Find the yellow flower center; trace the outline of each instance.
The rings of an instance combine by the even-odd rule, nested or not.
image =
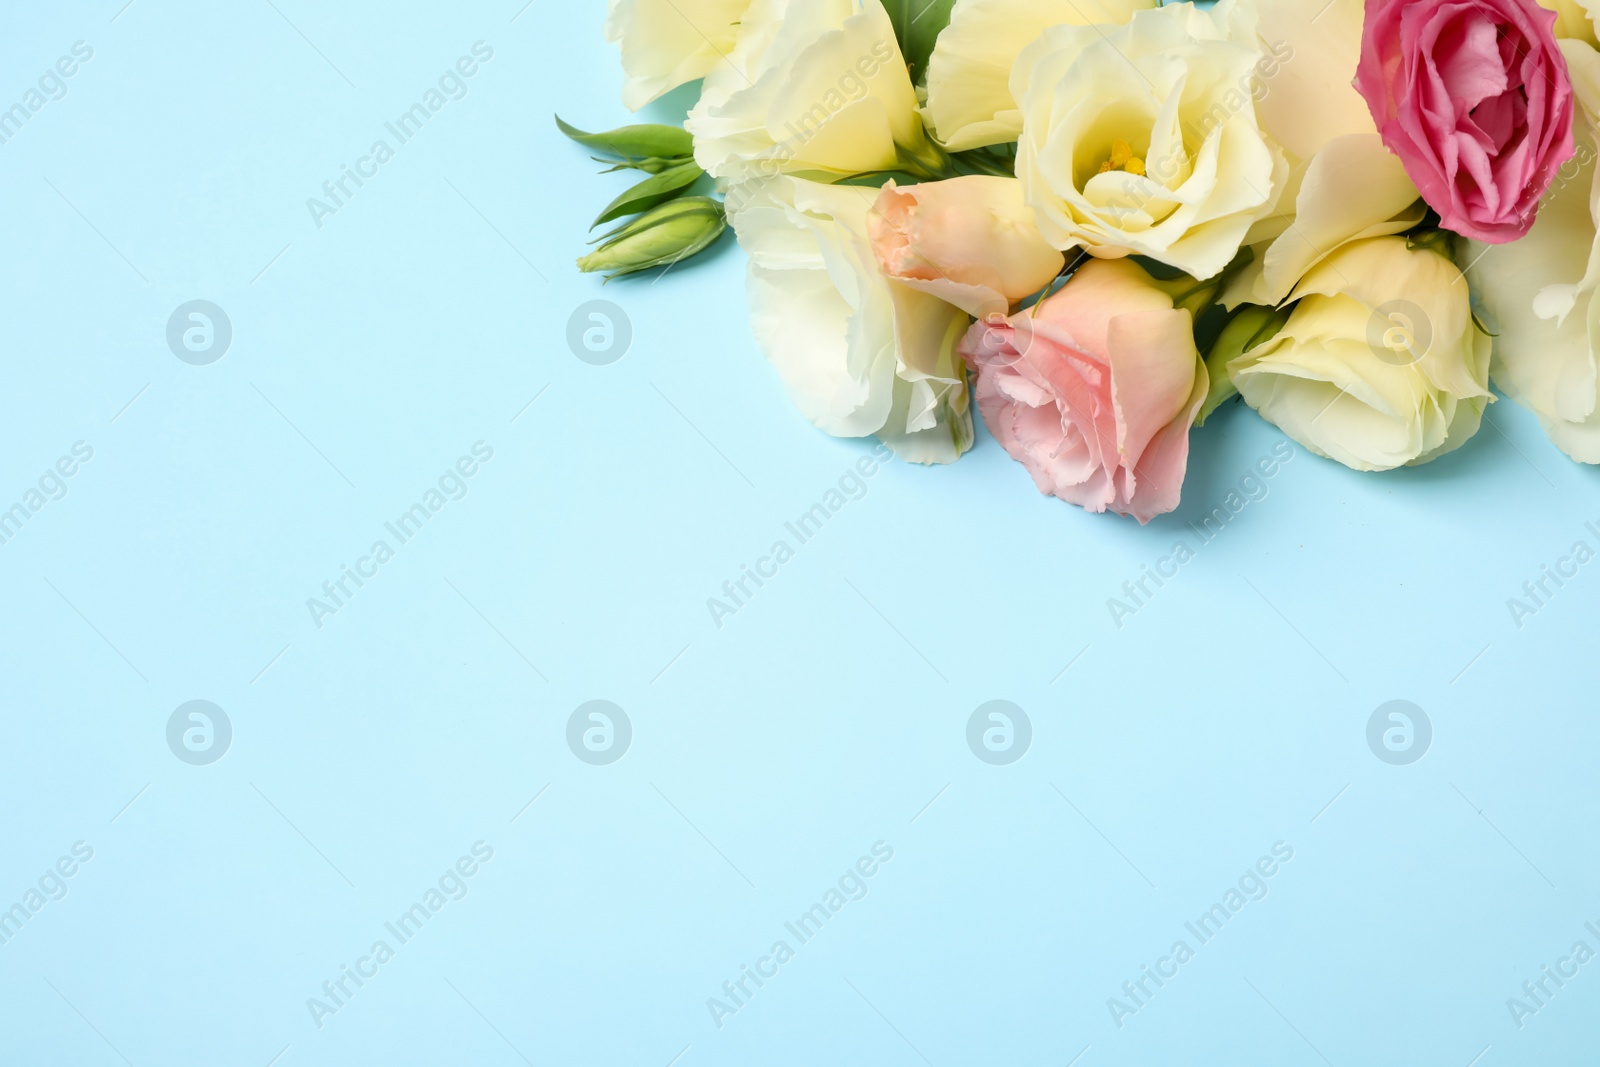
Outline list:
[[[1100,165],[1098,173],[1106,173],[1119,170],[1134,175],[1145,175],[1145,162],[1135,155],[1127,141],[1113,140],[1109,158]]]

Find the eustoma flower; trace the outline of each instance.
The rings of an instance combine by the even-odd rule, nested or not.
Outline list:
[[[1557,15],[1529,0],[1368,0],[1357,84],[1387,145],[1398,155],[1414,183],[1446,228],[1480,241],[1500,244],[1521,237],[1532,225],[1539,200],[1559,168],[1573,154],[1573,103],[1567,68],[1551,31]]]
[[[1277,212],[1253,229],[1249,237],[1255,255],[1230,286],[1226,302],[1248,301],[1271,305],[1283,300],[1310,268],[1350,241],[1407,231],[1422,221],[1426,209],[1399,159],[1385,147],[1366,104],[1353,85],[1361,45],[1363,0],[1247,0],[1256,14],[1264,54],[1256,66],[1250,87],[1264,126],[1288,157],[1291,169]]]
[[[1022,116],[1009,84],[1012,69],[1021,51],[1052,25],[1125,24],[1135,11],[1157,7],[1157,0],[955,0],[949,24],[939,36],[928,67],[926,117],[936,138],[952,152],[1017,140],[1022,128]]]
[[[1600,10],[1600,2],[1594,0],[1540,0],[1541,5],[1557,13],[1557,19],[1554,26],[1554,34],[1558,39],[1567,38],[1581,40],[1591,45],[1597,44],[1595,25],[1593,21],[1593,11]]]
[[[1135,14],[1126,26],[1055,26],[1022,51],[1010,83],[1024,118],[1016,171],[1044,236],[1060,249],[1081,247],[1102,258],[1144,254],[1202,279],[1216,275],[1232,260],[1251,226],[1273,210],[1288,170],[1281,152],[1262,131],[1249,87],[1261,50],[1247,12],[1228,0],[1205,12],[1186,2]]]
[[[761,349],[784,382],[795,405],[816,427],[836,436],[876,435],[903,459],[927,463],[952,462],[973,443],[967,383],[954,348],[969,320],[965,313],[935,297],[890,280],[879,271],[869,240],[867,218],[877,191],[868,188],[828,185],[783,176],[740,186],[729,193],[729,218],[750,258],[748,291],[753,329]]]
[[[986,426],[1008,453],[1028,470],[1040,490],[1095,512],[1110,510],[1145,522],[1176,507],[1187,465],[1189,429],[1207,393],[1207,374],[1193,341],[1191,313],[1174,307],[1172,296],[1132,261],[1094,260],[1079,269],[1060,291],[1004,322],[973,324],[960,349],[977,374],[976,397]]]
[[[1600,301],[1595,298],[1600,285],[1600,187],[1596,180],[1596,156],[1600,149],[1600,53],[1578,40],[1562,42],[1580,105],[1581,150],[1560,172],[1530,233],[1518,242],[1496,246],[1470,245],[1465,253],[1471,279],[1497,331],[1492,372],[1496,384],[1512,399],[1534,410],[1553,442],[1575,460],[1600,464]]]
[[[1226,370],[1247,403],[1309,450],[1359,470],[1375,471],[1422,463],[1460,446],[1478,430],[1483,409],[1492,398],[1487,387],[1490,340],[1472,319],[1466,282],[1449,258],[1424,248],[1409,248],[1406,238],[1391,236],[1354,242],[1309,271],[1290,295],[1297,302],[1282,328],[1230,362]]]
[[[925,163],[931,149],[918,114],[916,97],[888,15],[879,0],[752,0],[730,56],[707,74],[701,100],[687,118],[698,163],[715,178],[737,181],[786,174],[831,179]]]
[[[993,436],[1048,495],[1146,522],[1178,507],[1192,428],[1235,395],[1307,449],[1364,472],[1424,463],[1457,448],[1478,431],[1495,383],[1537,413],[1555,443],[1577,459],[1600,464],[1600,0],[608,0],[607,36],[621,45],[631,108],[702,76],[705,85],[683,128],[639,125],[593,135],[561,125],[569,137],[647,175],[601,211],[600,222],[630,217],[579,263],[612,276],[666,266],[714,245],[726,215],[749,259],[747,293],[756,342],[805,418],[830,435],[875,436],[912,462],[950,463],[973,445],[972,398]],[[709,173],[726,203],[694,192]]]
[[[605,27],[606,40],[619,44],[626,78],[623,94],[624,104],[634,111],[672,89],[705,76],[732,50],[740,22],[751,0],[610,0]]]
[[[980,319],[1006,315],[1012,306],[1049,285],[1065,267],[1065,259],[1039,232],[1016,179],[975,175],[899,188],[892,180],[884,186],[869,218],[869,229],[878,263],[885,274],[899,282],[931,294]]]

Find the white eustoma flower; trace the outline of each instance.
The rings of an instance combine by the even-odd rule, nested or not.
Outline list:
[[[605,39],[619,45],[626,79],[622,95],[625,105],[635,111],[678,86],[704,77],[733,51],[739,25],[752,0],[610,0],[605,25]]]
[[[1535,411],[1552,441],[1572,458],[1587,463],[1600,463],[1600,301],[1595,298],[1600,285],[1600,175],[1595,166],[1600,145],[1600,55],[1592,46],[1571,39],[1560,41],[1579,105],[1574,119],[1578,153],[1557,173],[1530,232],[1517,241],[1493,246],[1464,241],[1464,261],[1470,263],[1468,274],[1497,335],[1494,345],[1493,379],[1509,398]]]
[[[1226,293],[1227,303],[1278,304],[1312,267],[1350,241],[1404,232],[1421,222],[1426,209],[1399,159],[1384,146],[1365,100],[1353,86],[1362,36],[1363,0],[1242,0],[1255,16],[1263,53],[1250,88],[1263,126],[1284,151],[1292,168],[1276,213],[1259,222],[1247,238],[1256,255]]]
[[[694,136],[697,162],[714,177],[732,182],[788,174],[827,179],[889,169],[926,159],[931,149],[918,114],[916,96],[888,15],[880,0],[754,0],[744,17],[732,55],[707,74],[699,104],[691,112],[685,125]]]
[[[758,344],[783,381],[795,406],[819,429],[839,437],[877,436],[903,459],[925,463],[953,462],[972,444],[973,430],[965,373],[955,350],[970,320],[966,314],[932,296],[887,279],[879,270],[870,242],[867,219],[878,192],[875,188],[829,185],[781,176],[735,187],[728,196],[730,220],[749,258],[748,291],[752,325]]]
[[[1274,209],[1288,169],[1282,153],[1261,128],[1250,85],[1262,53],[1250,18],[1231,0],[1223,0],[1208,12],[1185,2],[1135,14],[1125,27],[1055,25],[1022,52],[1012,73],[1011,89],[1024,117],[1016,170],[1042,233],[1060,250],[1081,247],[1102,258],[1142,254],[1202,279],[1216,275],[1233,259],[1251,226]]]
[[[1289,296],[1298,302],[1279,332],[1229,362],[1227,372],[1247,404],[1309,450],[1359,470],[1374,471],[1424,463],[1461,445],[1478,430],[1484,407],[1493,399],[1487,388],[1490,340],[1472,319],[1467,282],[1449,258],[1428,249],[1409,247],[1405,237],[1387,236],[1351,243],[1310,270]]]
[[[1554,31],[1555,37],[1577,39],[1592,45],[1597,44],[1595,18],[1600,11],[1600,0],[1537,0],[1543,7],[1556,11],[1558,16]]]
[[[1016,141],[1022,131],[1022,116],[1010,88],[1011,71],[1021,51],[1052,25],[1125,24],[1135,11],[1157,7],[1157,0],[956,0],[948,26],[940,33],[928,65],[926,117],[932,135],[951,152]]]

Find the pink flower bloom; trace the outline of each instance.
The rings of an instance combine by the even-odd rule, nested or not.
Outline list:
[[[1174,307],[1171,296],[1131,260],[1091,260],[1056,294],[1008,319],[975,323],[958,348],[977,376],[976,399],[985,425],[1011,456],[1027,468],[1041,491],[1096,512],[1110,510],[1137,518],[1142,524],[1177,507],[1187,464],[1189,430],[1208,391],[1208,376],[1193,339],[1191,313]]]
[[[1400,158],[1411,180],[1448,229],[1481,241],[1499,244],[1520,238],[1532,226],[1540,199],[1560,166],[1573,155],[1573,99],[1567,66],[1552,32],[1556,14],[1529,0],[1366,0],[1364,32],[1355,85],[1366,101],[1386,145]]]

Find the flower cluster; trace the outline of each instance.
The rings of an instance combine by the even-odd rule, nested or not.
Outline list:
[[[1478,431],[1494,385],[1538,414],[1554,443],[1579,461],[1600,463],[1600,56],[1590,0],[1219,0],[1211,6],[1131,0],[611,0],[605,33],[621,47],[627,105],[636,109],[684,84],[703,82],[683,127],[641,126],[573,137],[650,176],[611,203],[599,222],[632,216],[579,265],[616,274],[668,265],[706,249],[729,224],[749,259],[748,295],[755,338],[803,416],[831,435],[876,436],[903,459],[950,463],[974,443],[972,410],[1042,491],[1089,510],[1149,519],[1178,507],[1193,428],[1236,397],[1311,451],[1363,472],[1424,463],[1456,448]]]

